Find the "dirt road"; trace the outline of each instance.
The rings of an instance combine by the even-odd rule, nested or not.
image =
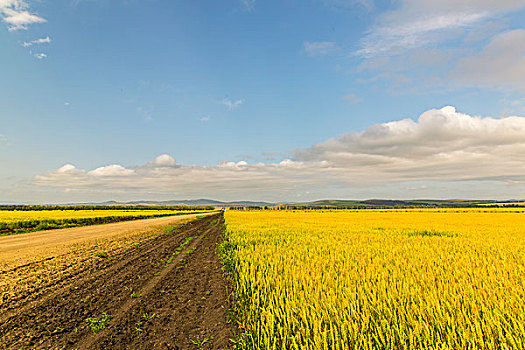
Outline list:
[[[70,269],[61,267],[60,272],[35,280],[35,293],[9,297],[0,306],[0,348],[21,349],[227,349],[231,346],[230,338],[234,337],[234,327],[227,322],[227,284],[222,275],[221,266],[217,253],[217,247],[222,237],[223,218],[221,213],[194,220],[110,253],[104,257],[83,257],[80,265],[75,261]],[[32,270],[36,266],[20,267]]]
[[[102,239],[107,240],[113,239],[117,236],[125,236],[131,234],[138,234],[148,232],[156,227],[186,220],[203,214],[192,214],[131,221],[108,224],[78,227],[35,232],[6,236],[0,236],[0,267],[8,267],[12,268],[18,265],[23,265],[41,259],[46,259],[57,254],[60,254],[70,246],[76,244],[80,244]]]

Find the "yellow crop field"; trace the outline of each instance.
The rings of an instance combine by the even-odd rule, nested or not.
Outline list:
[[[525,349],[525,214],[520,210],[439,210],[334,211],[330,212],[230,211],[226,213],[226,239],[222,249],[223,260],[234,281],[233,311],[243,333],[238,346],[248,349]]]

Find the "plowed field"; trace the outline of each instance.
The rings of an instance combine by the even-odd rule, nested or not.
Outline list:
[[[227,284],[222,275],[221,266],[216,249],[222,238],[223,218],[221,214],[214,214],[185,223],[116,238],[103,239],[65,247],[62,254],[24,264],[10,264],[2,268],[0,279],[4,289],[0,309],[0,348],[19,349],[222,349],[229,349],[234,333],[233,326],[227,322]]]

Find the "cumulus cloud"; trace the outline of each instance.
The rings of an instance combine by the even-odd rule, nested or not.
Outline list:
[[[371,126],[362,132],[351,132],[315,145],[309,148],[295,151],[295,158],[304,162],[325,161],[334,169],[355,180],[362,176],[362,181],[448,180],[472,179],[505,176],[525,176],[525,166],[521,160],[525,147],[525,118],[519,117],[496,118],[471,116],[457,112],[454,107],[449,106],[438,110],[430,110],[424,113],[415,121],[411,119],[404,119]]]
[[[224,105],[228,108],[229,111],[231,111],[239,107],[243,104],[244,100],[242,99],[237,100],[233,101],[229,99],[223,99],[220,103]]]
[[[58,174],[83,174],[86,172],[76,168],[74,165],[70,164],[66,164],[56,170],[55,173]]]
[[[197,196],[206,194],[215,195],[237,196],[242,194],[276,192],[298,184],[279,183],[279,177],[272,170],[264,169],[263,164],[255,164],[251,165],[244,161],[236,162],[223,162],[215,166],[175,166],[165,167],[151,166],[152,163],[160,163],[164,165],[169,158],[163,157],[145,165],[127,169],[119,165],[112,165],[81,173],[76,168],[57,170],[37,176],[33,179],[33,185],[38,187],[59,188],[67,188],[77,191],[131,191],[135,193],[167,192],[180,194],[182,196]]]
[[[153,167],[172,167],[176,166],[176,159],[171,156],[167,154],[164,154],[157,156],[155,160],[153,162],[149,162],[146,166]]]
[[[459,2],[455,0],[401,0],[399,7],[382,15],[361,42],[361,49],[356,52],[360,55],[369,58],[400,53],[406,50],[419,47],[438,42],[450,35],[451,31],[466,28],[470,28],[487,20],[508,12],[519,10],[525,7],[525,0],[467,0]]]
[[[36,23],[44,23],[47,21],[45,19],[33,13],[29,12],[29,6],[25,1],[21,0],[0,0],[0,16],[4,22],[8,25],[9,31],[24,30],[28,28],[28,25]]]
[[[462,58],[453,72],[452,75],[462,83],[475,86],[502,87],[510,87],[520,89],[525,89],[525,30],[519,29],[505,32],[497,35],[478,53]]]
[[[57,187],[63,187],[59,185],[61,181],[65,181],[69,183],[74,183],[81,188],[86,182],[86,171],[77,168],[71,164],[66,164],[53,171],[48,172],[44,174],[36,176],[34,180],[37,183],[43,182],[47,182],[56,183]]]
[[[22,44],[23,47],[29,47],[36,44],[50,43],[51,41],[50,37],[48,35],[47,37],[24,42]]]
[[[88,172],[87,174],[88,176],[99,177],[119,177],[132,175],[136,172],[135,171],[130,169],[127,169],[120,165],[115,164],[111,165],[100,167]]]
[[[503,118],[472,116],[457,112],[454,107],[448,106],[443,108],[426,111],[416,119],[403,119],[372,125],[363,131],[354,131],[303,149],[294,150],[291,157],[271,164],[225,161],[213,166],[177,165],[174,158],[166,154],[160,156],[143,166],[125,168],[120,165],[111,165],[88,171],[78,169],[71,165],[35,177],[32,184],[42,187],[79,189],[132,191],[142,193],[169,191],[184,196],[231,196],[278,198],[308,191],[324,194],[333,193],[347,193],[350,189],[378,186],[391,186],[397,183],[408,183],[410,188],[430,190],[429,183],[434,188],[461,181],[468,183],[479,192],[478,183],[486,181],[503,186],[525,182],[525,166],[523,162],[525,151],[525,118],[516,116]]]
[[[308,55],[313,56],[319,56],[328,54],[334,50],[336,46],[335,47],[335,42],[330,42],[326,41],[324,42],[304,42],[303,44],[304,50]]]

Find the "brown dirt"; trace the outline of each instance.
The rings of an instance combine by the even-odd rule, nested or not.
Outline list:
[[[195,217],[201,214],[191,214],[189,215],[171,216],[158,218],[129,221],[108,224],[42,231],[6,236],[0,236],[0,268],[12,267],[34,261],[54,255],[61,254],[67,246],[89,242],[99,239],[110,239],[116,236],[123,236],[129,234],[136,234],[139,232],[149,232],[154,226],[165,225]]]
[[[216,249],[222,238],[223,217],[220,213],[195,220],[160,234],[152,235],[136,244],[111,251],[106,258],[83,258],[81,265],[74,263],[68,268],[62,268],[62,273],[52,273],[46,282],[46,274],[41,275],[40,284],[36,283],[35,292],[21,297],[10,297],[0,305],[0,348],[20,349],[229,349],[232,344],[229,339],[234,337],[234,326],[227,322],[227,282],[223,277]],[[100,318],[104,312],[112,315],[106,329],[94,334],[86,323],[87,318]],[[145,315],[154,316],[147,321]]]

